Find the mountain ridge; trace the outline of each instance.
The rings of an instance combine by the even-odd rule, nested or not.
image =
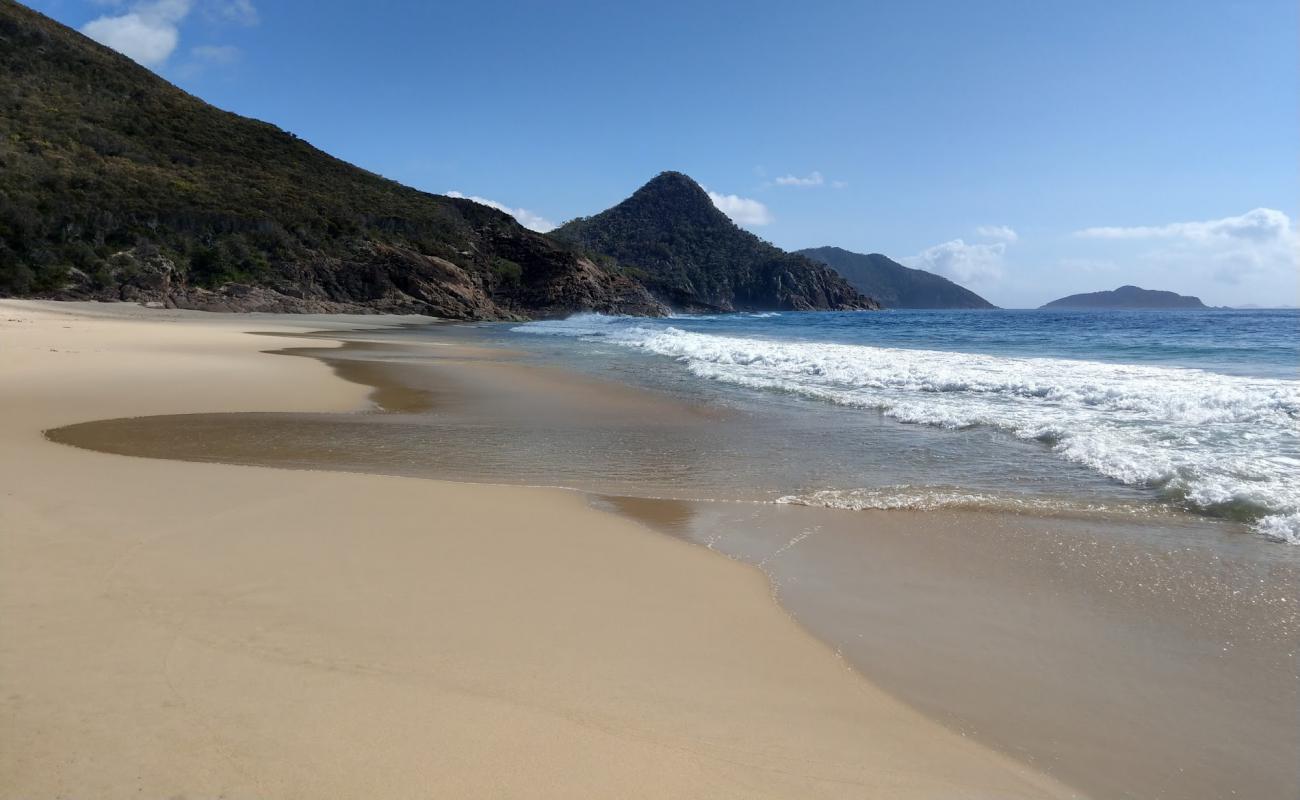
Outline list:
[[[787,310],[862,310],[879,308],[879,304],[859,292],[833,270],[804,256],[787,252],[740,228],[716,207],[703,188],[682,172],[667,171],[660,173],[615,206],[591,216],[571,220],[550,233],[553,237],[614,260],[644,283],[652,294],[678,311]]]
[[[862,254],[833,246],[823,246],[795,251],[834,269],[859,291],[876,299],[887,308],[916,309],[946,308],[967,309],[993,309],[997,307],[977,294],[942,276],[923,270],[907,267],[879,253]]]

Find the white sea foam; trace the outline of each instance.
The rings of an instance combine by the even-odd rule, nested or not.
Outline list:
[[[709,315],[697,314],[685,314],[675,313],[668,315],[669,319],[709,320],[728,319],[765,319],[782,316],[780,312],[745,312]],[[607,319],[619,320],[631,319],[626,317],[610,317],[605,315],[591,314],[579,314],[576,318],[591,317],[603,317]]]
[[[842,490],[821,490],[778,498],[775,503],[853,510],[906,510],[915,511],[960,510],[998,511],[1059,516],[1109,516],[1119,518],[1151,517],[1168,512],[1149,504],[1141,505],[1131,502],[1099,503],[1082,503],[1065,498],[968,490],[957,487],[906,485]]]
[[[927,511],[949,509],[975,510],[993,508],[1047,512],[1060,510],[1060,505],[1045,499],[1012,496],[1002,497],[983,492],[966,491],[958,488],[896,486],[892,487],[841,490],[821,490],[799,495],[789,495],[778,498],[775,502],[779,504],[814,506],[851,510],[922,510]]]
[[[566,320],[531,323],[513,330],[601,341],[674,358],[697,376],[746,387],[787,392],[847,406],[875,409],[899,421],[951,428],[990,426],[1048,444],[1057,454],[1124,483],[1151,486],[1204,511],[1244,513],[1255,518],[1255,530],[1272,539],[1300,545],[1300,381],[1229,376],[1193,369],[1040,358],[1027,358],[824,343],[767,340],[706,334],[625,318],[582,314]]]

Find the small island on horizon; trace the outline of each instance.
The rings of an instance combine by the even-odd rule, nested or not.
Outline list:
[[[1201,309],[1208,308],[1198,297],[1178,294],[1172,291],[1144,289],[1133,285],[1124,285],[1114,290],[1075,294],[1054,300],[1040,307],[1044,309]]]

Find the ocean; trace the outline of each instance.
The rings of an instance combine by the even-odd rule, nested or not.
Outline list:
[[[530,349],[570,367],[776,414],[829,414],[830,441],[801,455],[805,460],[834,459],[825,486],[803,481],[778,498],[782,502],[848,508],[967,508],[993,505],[1027,509],[1178,510],[1244,523],[1264,539],[1300,544],[1300,310],[1096,311],[978,311],[798,312],[638,318],[580,314],[567,319],[487,328],[513,347]],[[913,436],[862,429],[863,419],[872,416],[913,428]],[[922,435],[926,428],[959,434],[939,437]],[[807,401],[792,411],[790,399]]]

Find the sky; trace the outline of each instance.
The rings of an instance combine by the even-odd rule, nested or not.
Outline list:
[[[1070,293],[1136,285],[1198,295],[1210,305],[1300,304],[1300,12],[1296,1],[1004,0],[658,2],[238,0],[41,0],[32,6],[133,58],[189,92],[219,107],[274,123],[338,157],[425,191],[465,196],[505,209],[537,231],[612,206],[663,169],[691,174],[735,222],[786,250],[825,245],[876,253],[956,279],[1000,306],[1031,307]]]

